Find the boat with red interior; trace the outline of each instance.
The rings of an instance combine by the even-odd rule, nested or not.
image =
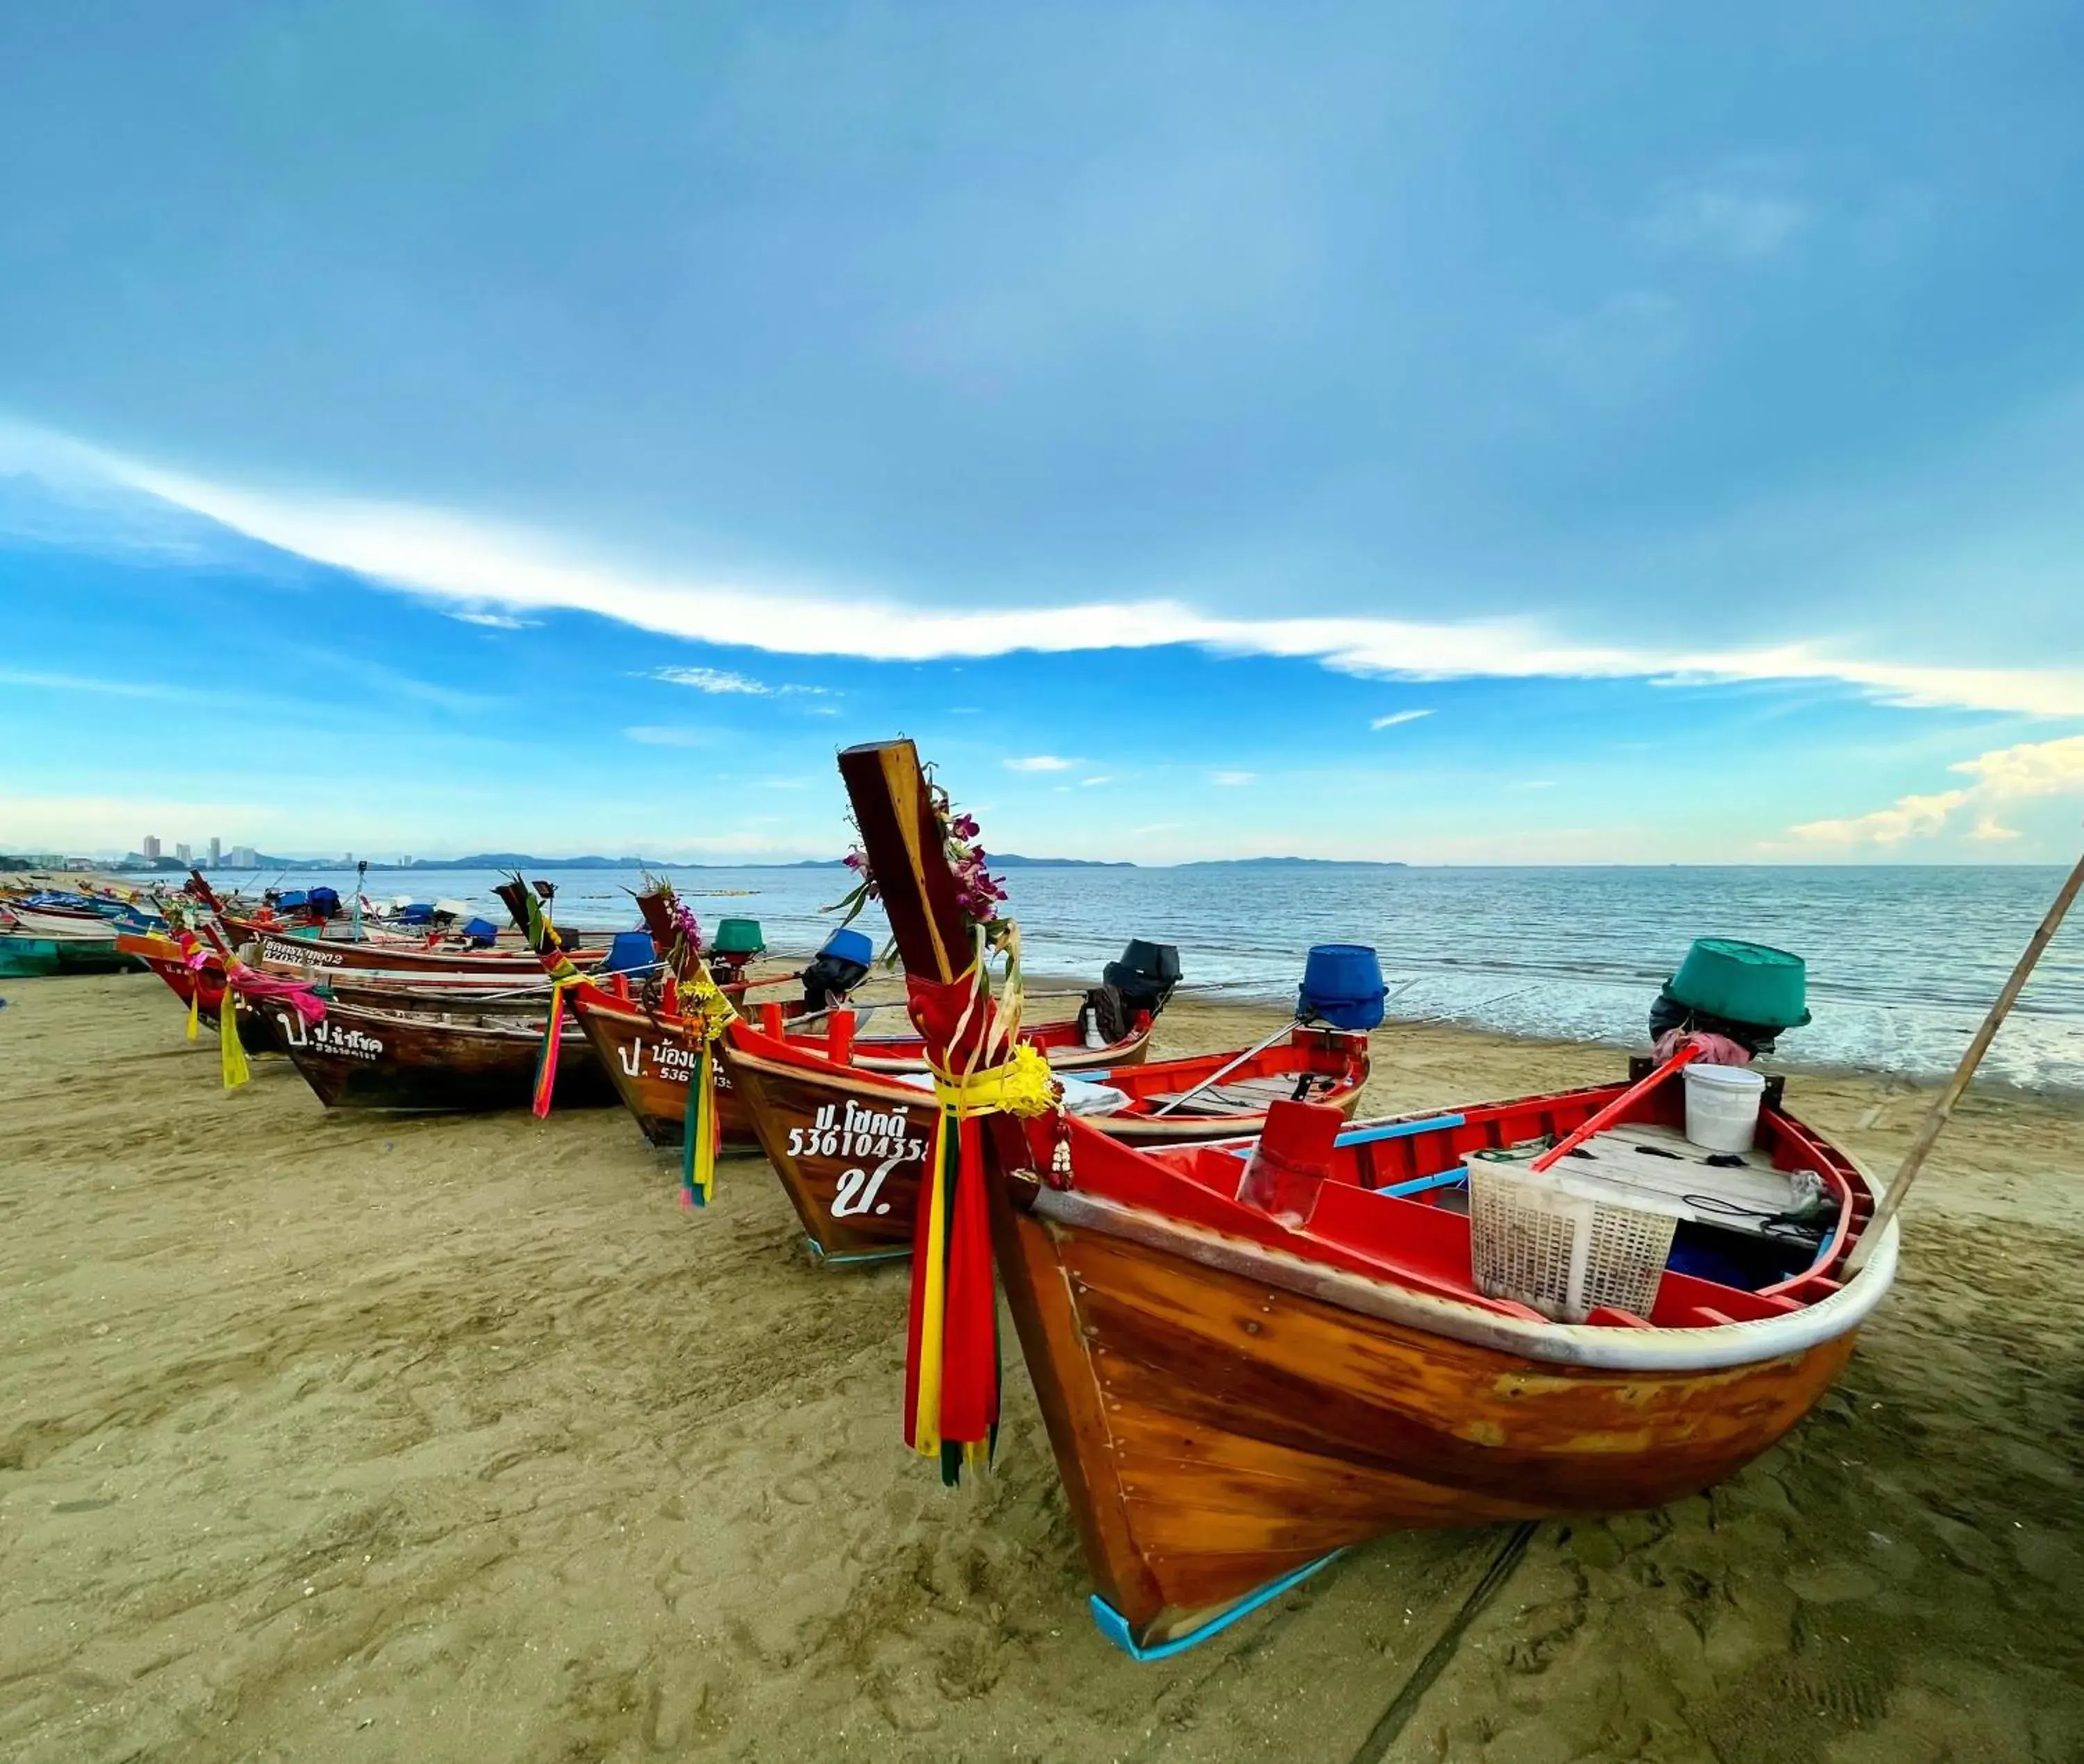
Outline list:
[[[1865,1246],[1877,1187],[1850,1157],[1790,1111],[1779,1087],[1752,1086],[1749,1149],[1718,1150],[1690,1140],[1685,1060],[1715,1056],[1713,1025],[1688,1018],[1678,1051],[1641,1080],[1351,1126],[1319,1106],[1277,1102],[1258,1141],[1176,1149],[1129,1145],[998,1068],[976,1094],[1005,1098],[996,1110],[964,1110],[934,1258],[915,1260],[906,1438],[952,1475],[984,1453],[997,1419],[995,1312],[979,1258],[1002,1281],[1094,1584],[1094,1614],[1108,1635],[1139,1658],[1175,1652],[1219,1630],[1347,1549],[1387,1531],[1647,1507],[1705,1488],[1739,1470],[1802,1420],[1845,1364],[1896,1267],[1895,1222]],[[976,932],[934,838],[937,821],[909,742],[846,750],[840,763],[913,989],[945,1070],[981,1045],[945,1030],[958,1007],[976,1015],[968,957]]]

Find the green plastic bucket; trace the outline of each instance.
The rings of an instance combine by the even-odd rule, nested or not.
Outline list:
[[[765,950],[764,937],[759,920],[739,917],[728,917],[719,920],[713,947],[718,954],[752,956],[760,954]]]
[[[1806,1005],[1806,967],[1802,957],[1775,948],[1737,939],[1696,938],[1676,973],[1666,983],[1665,993],[1673,1000],[1695,1011],[1762,1028],[1782,1029],[1802,1026],[1811,1020]]]

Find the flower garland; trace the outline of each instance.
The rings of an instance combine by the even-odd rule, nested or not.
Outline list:
[[[955,810],[948,793],[934,781],[930,765],[925,768],[928,802],[943,852],[957,886],[957,899],[976,954],[980,996],[991,997],[987,966],[993,957],[1003,957],[1005,967],[1000,1016],[1006,1027],[1004,1039],[1009,1043],[1019,1024],[1022,997],[1019,930],[1017,923],[1001,912],[1009,897],[1002,878],[990,874],[978,823],[972,814]],[[859,880],[842,899],[821,910],[843,912],[841,928],[854,922],[870,903],[881,899],[881,887],[858,841],[847,852],[842,862]],[[880,962],[886,967],[896,966],[895,940],[883,950]]]

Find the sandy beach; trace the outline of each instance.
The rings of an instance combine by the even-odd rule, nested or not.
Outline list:
[[[141,975],[0,984],[0,1756],[26,1764],[145,1759],[1334,1760],[1933,1764],[2084,1758],[2084,1102],[1978,1090],[1963,1110],[1910,1210],[1903,1274],[1838,1387],[1782,1446],[1713,1493],[1652,1512],[1540,1527],[1465,1627],[1457,1614],[1512,1538],[1506,1529],[1386,1538],[1177,1661],[1136,1665],[1103,1641],[1031,1390],[1012,1350],[997,1472],[951,1493],[898,1440],[905,1273],[815,1270],[762,1162],[730,1157],[707,1213],[676,1206],[672,1168],[621,1111],[414,1120],[325,1112],[286,1063],[260,1060],[248,1088],[228,1095],[159,981]],[[1592,1081],[1618,1070],[1619,1052],[1394,1026],[1378,1035],[1371,1113]],[[1908,1142],[1924,1097],[1902,1084],[1797,1076],[1790,1105],[1884,1172]],[[1180,1002],[1161,1024],[1159,1055],[1241,1043],[1273,1022],[1269,1013]]]

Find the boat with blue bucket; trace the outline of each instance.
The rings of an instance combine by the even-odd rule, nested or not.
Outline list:
[[[1353,1126],[1314,1102],[1276,1101],[1257,1139],[1183,1148],[1137,1147],[1078,1115],[994,1040],[993,999],[967,959],[980,933],[939,838],[945,819],[909,742],[846,749],[839,764],[937,1068],[949,1074],[934,1206],[933,1251],[916,1258],[904,1436],[951,1480],[988,1461],[998,1419],[993,1268],[1009,1303],[1094,1584],[1093,1614],[1108,1637],[1138,1659],[1162,1658],[1215,1635],[1359,1544],[1387,1531],[1625,1511],[1700,1491],[1739,1470],[1794,1427],[1832,1383],[1894,1275],[1896,1236],[1872,1182],[1849,1157],[1789,1112],[1777,1081],[1745,1086],[1752,1112],[1734,1133],[1729,1097],[1714,1098],[1713,1146],[1697,1144],[1683,1072],[1708,1060],[1735,1069],[1802,1011],[1785,989],[1765,1024],[1729,1018],[1739,994],[1695,992],[1689,1008],[1717,1022],[1676,1025],[1630,1081]],[[1319,1009],[1370,1009],[1344,958],[1315,965]]]

